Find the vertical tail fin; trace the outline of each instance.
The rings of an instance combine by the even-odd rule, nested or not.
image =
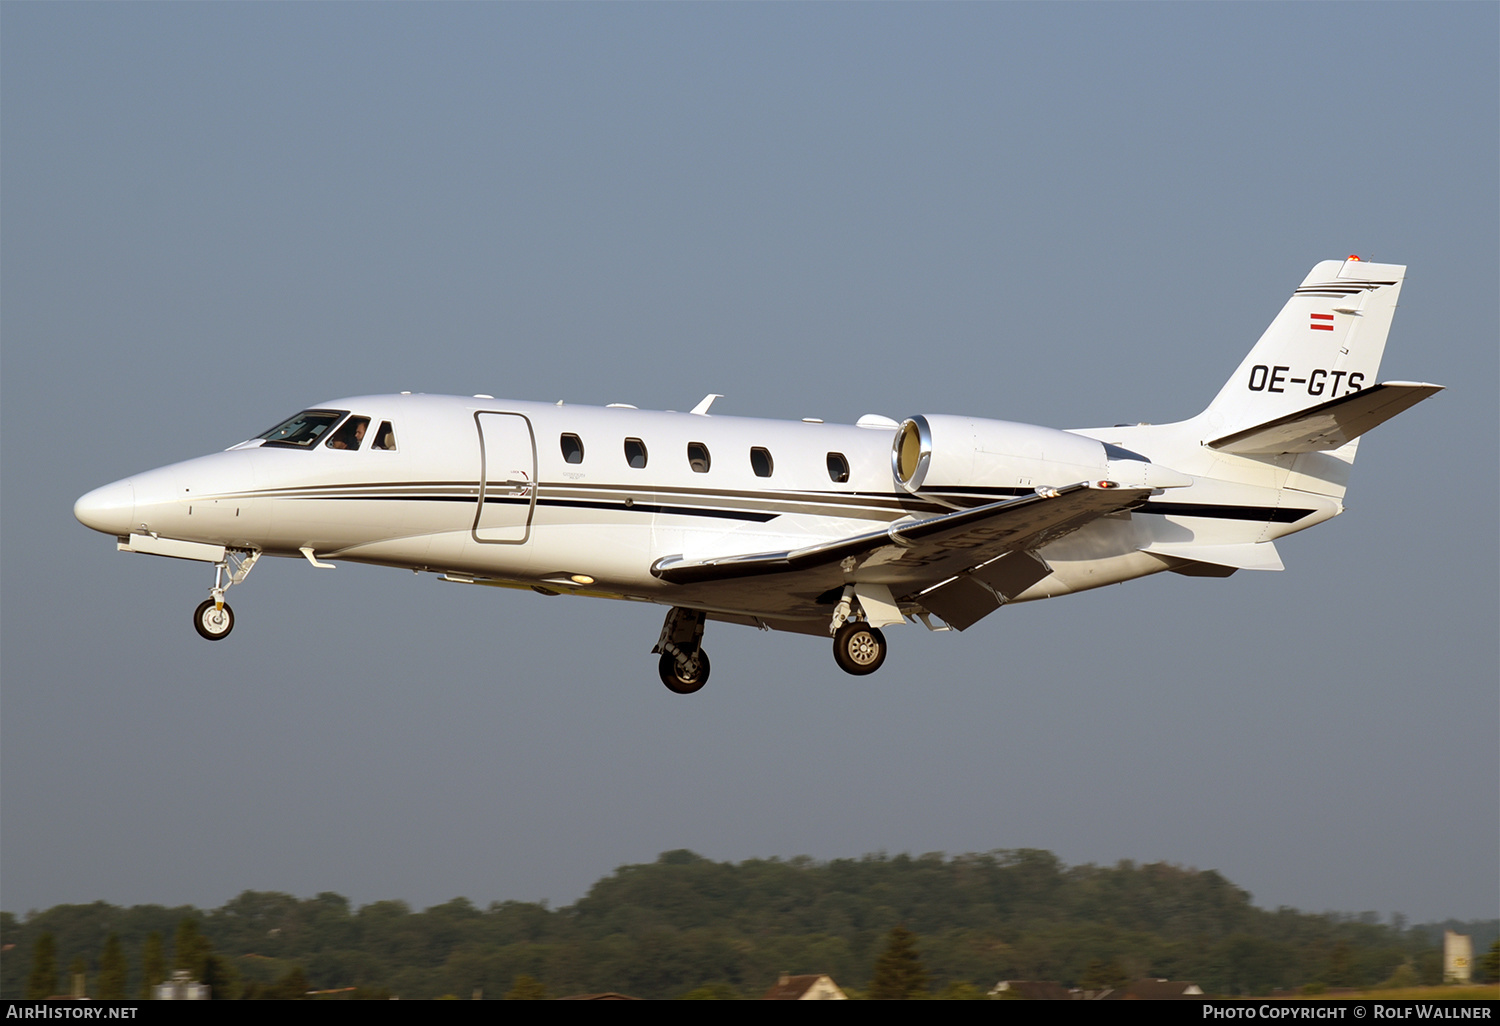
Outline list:
[[[1225,435],[1301,411],[1374,385],[1406,270],[1405,266],[1370,263],[1351,257],[1343,261],[1324,261],[1315,266],[1203,414],[1210,434]]]

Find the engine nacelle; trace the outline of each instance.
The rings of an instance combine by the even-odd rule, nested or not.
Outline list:
[[[906,419],[898,428],[892,446],[892,468],[896,483],[909,493],[966,487],[1025,488],[1066,485],[1082,481],[1109,478],[1105,446],[1097,440],[1042,426],[948,415],[921,415]]]

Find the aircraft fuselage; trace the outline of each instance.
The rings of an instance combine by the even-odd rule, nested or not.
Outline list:
[[[316,566],[351,561],[434,572],[451,581],[655,602],[672,607],[658,642],[663,680],[675,691],[696,691],[708,674],[700,643],[705,618],[835,637],[835,656],[850,673],[872,672],[885,656],[881,628],[914,617],[963,630],[1003,605],[1081,591],[1166,570],[1194,576],[1226,576],[1240,569],[1282,569],[1272,541],[1338,515],[1360,434],[1439,389],[1421,383],[1373,383],[1405,268],[1350,261],[1318,264],[1210,407],[1188,422],[1068,431],[978,417],[923,414],[902,423],[869,415],[856,426],[710,415],[711,396],[690,414],[404,393],[332,399],[225,451],[118,480],[79,499],[74,513],[86,526],[117,537],[123,550],[213,562],[216,582],[194,621],[204,638],[222,639],[234,625],[223,596],[264,555],[304,559]],[[1335,370],[1342,387],[1333,394],[1287,391],[1294,383],[1329,380]]]

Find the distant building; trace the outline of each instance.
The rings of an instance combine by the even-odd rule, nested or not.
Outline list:
[[[187,971],[179,970],[174,972],[172,978],[155,986],[153,990],[153,997],[158,1000],[209,1000],[211,996],[211,987],[191,979]]]
[[[1199,998],[1204,996],[1202,989],[1192,982],[1145,978],[1133,981],[1124,987],[1098,989],[1067,988],[1054,981],[1001,981],[988,992],[991,997],[1030,1000],[1165,1000]]]
[[[991,997],[1030,1000],[1077,1000],[1073,992],[1054,981],[1035,981],[1001,980],[988,992]]]
[[[764,996],[764,1000],[847,1000],[847,996],[828,975],[814,975],[781,975],[776,983]]]
[[[1452,931],[1444,931],[1444,982],[1452,983],[1467,984],[1472,982],[1473,957],[1471,936],[1458,934]]]
[[[1194,983],[1161,979],[1144,978],[1136,980],[1123,988],[1115,988],[1105,1000],[1161,1000],[1199,998],[1204,996],[1202,989]]]

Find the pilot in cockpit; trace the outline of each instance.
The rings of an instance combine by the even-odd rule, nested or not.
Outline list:
[[[329,448],[356,450],[360,447],[368,424],[368,418],[362,417],[356,417],[350,419],[344,426],[337,431],[327,444]]]

